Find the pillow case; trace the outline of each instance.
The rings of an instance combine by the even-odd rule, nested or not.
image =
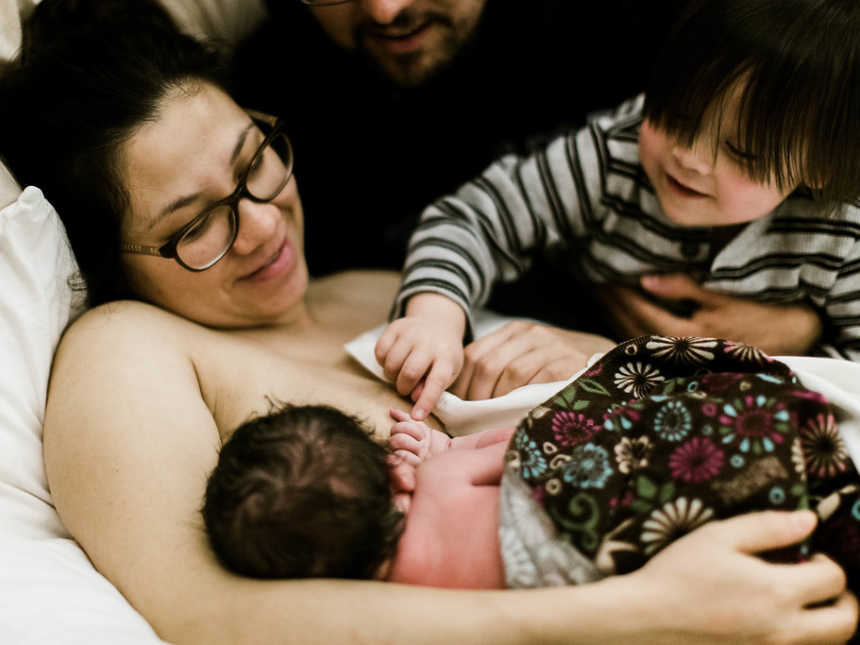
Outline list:
[[[77,269],[58,215],[38,188],[28,186],[23,192],[0,162],[0,573],[0,643],[7,645],[116,645],[164,645],[145,620],[137,613],[115,587],[95,570],[84,552],[66,532],[51,502],[42,456],[42,424],[52,356],[63,329],[82,302],[82,294],[71,291],[68,279]],[[231,45],[247,34],[266,16],[263,0],[162,0],[182,29],[196,36],[215,37]],[[14,57],[20,44],[21,18],[29,14],[40,0],[0,0],[0,60]]]
[[[121,642],[137,645],[155,645],[161,642],[147,623],[94,567],[63,527],[50,499],[42,456],[42,423],[53,351],[66,324],[80,305],[83,295],[69,288],[69,279],[77,270],[60,219],[39,189],[30,186],[0,212],[0,432],[0,572],[0,641],[7,645],[37,643],[108,645]],[[5,190],[13,186],[7,180]]]

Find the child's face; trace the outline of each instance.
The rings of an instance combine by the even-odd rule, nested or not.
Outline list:
[[[639,151],[641,162],[655,189],[657,197],[667,217],[681,226],[698,227],[709,227],[744,223],[766,215],[787,197],[797,186],[778,187],[772,177],[765,184],[751,179],[743,170],[743,153],[737,138],[737,113],[740,91],[736,91],[710,129],[702,132],[691,148],[683,147],[663,130],[657,129],[647,119],[642,123],[639,141]]]

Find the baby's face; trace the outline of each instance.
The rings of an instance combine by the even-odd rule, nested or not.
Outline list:
[[[657,128],[647,119],[642,122],[639,141],[639,151],[641,162],[654,188],[658,199],[667,217],[681,226],[696,227],[710,227],[746,223],[768,214],[796,189],[798,185],[779,187],[772,176],[763,182],[751,179],[744,169],[746,154],[738,140],[737,115],[742,91],[737,90],[729,99],[723,111],[690,147],[682,146],[664,130]]]

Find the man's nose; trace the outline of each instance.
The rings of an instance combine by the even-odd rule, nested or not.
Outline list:
[[[382,25],[386,25],[391,24],[402,11],[415,3],[415,0],[360,0],[361,7],[368,16],[376,23]]]

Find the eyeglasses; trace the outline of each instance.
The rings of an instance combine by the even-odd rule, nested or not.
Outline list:
[[[353,0],[300,0],[301,3],[310,6],[329,6],[333,5],[344,4]]]
[[[203,271],[213,266],[230,250],[238,234],[239,222],[238,204],[243,197],[258,203],[268,203],[277,197],[288,183],[293,171],[293,155],[290,141],[282,131],[281,121],[255,112],[251,119],[266,137],[252,157],[247,169],[233,192],[195,217],[168,239],[164,245],[157,247],[128,243],[120,244],[122,252],[153,255],[176,260],[183,268],[196,272]]]

